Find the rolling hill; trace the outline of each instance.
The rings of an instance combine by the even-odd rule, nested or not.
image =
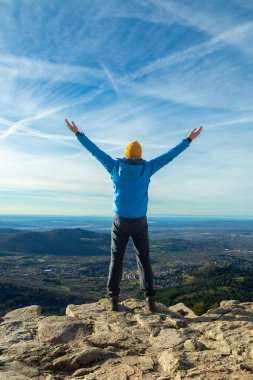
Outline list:
[[[80,228],[75,229],[58,229],[40,232],[22,231],[11,229],[0,229],[0,253],[18,253],[40,255],[40,254],[81,256],[101,256],[108,255],[110,246],[110,235],[88,231]]]

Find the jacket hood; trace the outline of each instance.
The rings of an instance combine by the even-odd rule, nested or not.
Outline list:
[[[121,179],[126,179],[126,180],[139,178],[143,174],[145,161],[142,159],[135,159],[119,158],[118,175]]]
[[[137,165],[144,164],[144,160],[142,158],[136,159],[129,159],[125,157],[123,158],[118,158],[119,161],[122,161],[128,164],[133,165]]]

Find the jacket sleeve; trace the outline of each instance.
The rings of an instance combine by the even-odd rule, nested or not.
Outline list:
[[[170,162],[181,153],[188,147],[189,147],[190,143],[187,139],[183,139],[182,141],[173,148],[168,151],[160,156],[149,161],[148,164],[150,165],[151,175],[151,176],[157,172],[157,171]]]
[[[95,145],[85,134],[81,133],[80,132],[77,136],[78,141],[99,161],[111,175],[115,166],[116,160],[115,160]]]

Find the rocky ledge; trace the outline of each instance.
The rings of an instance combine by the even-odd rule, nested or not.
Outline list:
[[[79,305],[68,305],[65,316],[42,316],[40,306],[36,305],[12,311],[4,316],[0,321],[0,380],[7,380],[155,380],[181,380],[185,379],[210,380],[226,380],[230,379],[253,380],[253,302],[241,303],[237,301],[222,301],[219,308],[212,310],[201,316],[197,316],[183,304],[178,304],[168,308],[159,303],[156,313],[150,313],[147,309],[144,301],[129,299],[122,301],[118,312],[111,312],[108,299],[102,299],[95,303]]]

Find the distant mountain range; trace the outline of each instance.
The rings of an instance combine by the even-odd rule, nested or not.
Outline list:
[[[108,234],[88,231],[80,228],[72,229],[58,229],[40,232],[27,231],[23,231],[7,228],[0,229],[0,253],[12,253],[33,254],[37,255],[44,254],[54,255],[89,256],[104,256],[109,254],[110,242],[110,235]]]

